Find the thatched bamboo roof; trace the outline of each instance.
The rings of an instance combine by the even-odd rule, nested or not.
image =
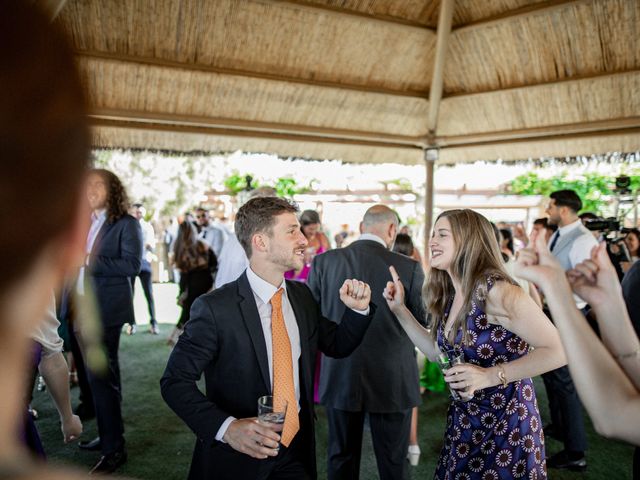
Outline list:
[[[66,0],[55,20],[71,37],[91,103],[95,147],[124,147],[192,151],[261,151],[312,158],[340,158],[346,161],[422,163],[426,146],[440,148],[439,163],[585,154],[640,150],[640,0],[458,0],[453,3],[451,32],[446,26],[447,10],[438,0]]]

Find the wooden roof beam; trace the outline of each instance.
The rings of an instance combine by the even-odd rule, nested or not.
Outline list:
[[[478,28],[484,28],[508,21],[518,18],[523,18],[537,14],[542,12],[547,13],[570,4],[587,3],[591,3],[595,0],[548,0],[543,2],[525,6],[521,8],[510,11],[454,27],[453,32],[454,35],[464,31],[467,31]]]
[[[275,139],[281,139],[342,144],[399,148],[423,148],[422,138],[387,134],[294,125],[240,120],[143,112],[126,110],[94,109],[90,115],[92,123],[97,125],[124,126],[128,128],[138,128],[195,133],[207,133],[223,135]]]
[[[429,101],[427,119],[428,132],[430,136],[435,136],[436,132],[439,108],[442,97],[443,89],[443,81],[444,67],[451,30],[453,12],[454,0],[441,0],[441,6],[438,23],[435,58],[429,96]]]
[[[523,140],[529,140],[570,135],[606,132],[640,128],[640,116],[579,123],[556,125],[527,129],[501,131],[455,136],[444,136],[436,138],[438,145],[442,148],[460,146],[473,146]]]
[[[75,50],[76,57],[84,57],[159,67],[188,71],[196,71],[251,78],[296,84],[353,91],[359,92],[427,99],[427,92],[398,90],[369,86],[317,80],[312,80],[244,70],[178,62],[163,59],[96,51],[82,50]]]
[[[602,78],[633,73],[640,73],[640,69],[636,68],[627,68],[629,69],[620,70],[613,72],[604,72],[592,73],[581,75],[576,75],[569,77],[530,84],[509,86],[496,89],[483,90],[471,92],[463,92],[443,95],[443,98],[469,97],[479,95],[497,93],[521,89],[533,89],[533,88],[578,81]]]
[[[427,30],[435,33],[434,29],[428,26],[418,22],[393,16],[371,14],[353,10],[349,10],[334,6],[319,4],[305,0],[253,0],[262,3],[288,5],[294,6],[300,9],[309,10],[317,12],[322,12],[331,15],[331,14],[343,17],[346,16],[353,16],[367,21],[396,24],[400,26],[416,29]]]

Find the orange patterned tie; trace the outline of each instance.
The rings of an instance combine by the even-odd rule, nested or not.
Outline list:
[[[287,401],[287,412],[281,437],[281,442],[285,447],[289,446],[299,429],[298,406],[296,400],[293,373],[291,344],[287,331],[282,310],[282,296],[284,291],[281,287],[273,296],[270,301],[272,308],[271,324],[272,338],[273,373],[273,396],[283,398]]]

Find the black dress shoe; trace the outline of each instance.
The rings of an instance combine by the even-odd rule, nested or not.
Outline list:
[[[101,457],[96,464],[89,473],[90,475],[99,474],[109,474],[113,472],[127,461],[127,454],[124,449],[119,451],[109,454],[101,456]]]
[[[99,451],[101,448],[101,442],[100,437],[97,437],[89,441],[81,441],[78,445],[80,449],[91,451]]]
[[[95,418],[95,410],[92,406],[88,407],[86,403],[79,403],[74,410],[74,414],[78,415],[79,418],[83,421],[87,421]]]
[[[567,452],[564,450],[546,459],[547,468],[564,469],[575,471],[583,471],[587,468],[587,464],[585,456],[583,454],[581,457],[572,459]]]

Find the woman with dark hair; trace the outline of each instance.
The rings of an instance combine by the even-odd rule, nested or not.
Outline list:
[[[408,256],[416,261],[424,268],[425,266],[423,262],[422,257],[418,248],[415,248],[408,225],[404,225],[400,230],[401,231],[397,234],[394,246],[394,252],[396,243],[400,242],[399,248],[403,250],[398,252],[406,255],[403,251],[412,251]]]
[[[634,228],[629,230],[627,234],[624,239],[624,241],[629,251],[631,262],[632,263],[636,262],[640,257],[640,229]]]
[[[454,365],[447,369],[445,379],[456,393],[456,397],[450,406],[444,444],[435,475],[437,479],[452,478],[482,472],[485,479],[516,478],[546,478],[544,439],[541,421],[531,377],[559,367],[566,363],[558,332],[545,315],[506,272],[490,222],[472,210],[450,210],[442,213],[437,219],[429,246],[432,254],[431,265],[424,292],[427,308],[435,321],[430,331],[422,327],[404,305],[404,291],[395,269],[390,267],[393,282],[388,283],[384,293],[388,305],[413,342],[433,361],[442,353]]]
[[[500,250],[510,258],[514,258],[515,254],[513,238],[513,235],[510,229],[504,228],[499,229],[500,235]]]
[[[407,234],[402,233],[398,233],[395,240],[392,251],[412,258],[415,250],[413,242],[411,236]]]
[[[307,239],[308,243],[304,255],[304,265],[300,271],[290,271],[285,274],[285,278],[299,281],[306,282],[308,277],[312,262],[314,257],[330,249],[330,243],[326,236],[321,230],[322,227],[319,214],[314,210],[306,210],[301,213],[299,219],[301,231]]]
[[[217,267],[217,260],[210,246],[203,240],[199,239],[196,228],[192,222],[184,220],[180,225],[174,247],[173,261],[175,267],[180,271],[180,287],[178,301],[182,308],[181,315],[174,331],[168,339],[168,344],[173,346],[188,321],[192,304],[199,296],[208,292],[213,286],[213,274]]]
[[[508,255],[501,250],[501,256],[504,262],[504,266],[506,271],[523,289],[534,301],[542,309],[542,300],[535,286],[526,280],[515,276],[514,274],[515,262],[515,258]],[[501,247],[500,243],[502,238],[500,231],[492,221],[491,224],[496,240],[497,244]]]

